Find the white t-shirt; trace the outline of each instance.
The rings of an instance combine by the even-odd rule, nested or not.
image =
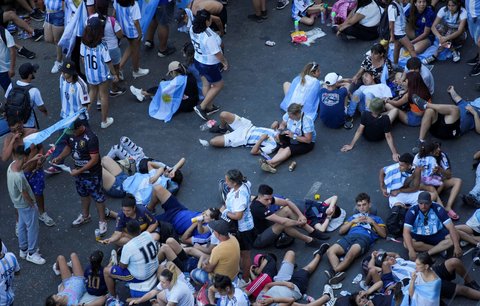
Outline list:
[[[363,7],[360,8],[355,12],[362,15],[366,17],[359,21],[360,24],[366,27],[373,27],[378,25],[380,21],[381,17],[381,13],[383,12],[383,9],[379,8],[375,1],[371,0],[373,1],[369,4]]]
[[[44,103],[40,93],[39,89],[34,87],[34,88],[29,89],[30,99],[32,107],[32,113],[26,123],[24,123],[24,127],[29,128],[34,128],[35,126],[35,118],[33,113],[33,109],[36,105],[38,107],[44,105]],[[31,83],[27,83],[20,80],[19,80],[15,83],[19,86],[27,86]],[[9,93],[12,88],[12,84],[10,84],[5,94],[5,98],[7,98]]]
[[[118,48],[118,39],[115,33],[116,33],[122,29],[116,20],[116,19],[110,16],[108,16],[105,22],[104,38],[103,39],[107,45],[108,49],[111,50],[117,48]],[[112,28],[112,24],[113,22],[113,26]]]
[[[395,1],[392,1],[390,5],[388,7],[388,18],[389,22],[394,22],[394,35],[400,35],[398,36],[404,35],[406,34],[405,30],[406,24],[406,19],[404,13],[403,6]]]
[[[453,28],[456,29],[459,27],[460,21],[468,19],[467,18],[467,14],[466,10],[462,7],[459,12],[456,13],[452,15],[451,13],[446,6],[440,9],[437,13],[437,17],[442,19],[448,26],[449,28]]]
[[[476,233],[480,233],[480,209],[477,209],[471,217],[467,220],[466,225],[473,229]]]
[[[358,91],[361,91],[364,95],[370,94],[377,98],[390,98],[392,97],[392,93],[389,87],[385,84],[381,83],[382,84],[367,85],[363,85],[359,87]]]
[[[156,244],[150,233],[145,231],[138,236],[130,240],[123,248],[120,262],[128,266],[128,269],[133,277],[139,280],[145,280],[151,277],[157,270],[159,265],[157,255],[158,252]]]
[[[243,212],[243,217],[238,220],[238,228],[240,232],[248,231],[254,228],[253,217],[250,210],[250,194],[251,182],[246,182],[241,185],[237,190],[231,189],[227,195],[225,203],[226,209],[232,213]]]
[[[190,306],[194,305],[194,300],[193,295],[190,289],[184,281],[177,281],[174,286],[170,289],[163,289],[160,283],[157,285],[157,289],[161,291],[164,290],[167,301],[174,303],[178,306]]]
[[[212,65],[220,63],[219,59],[214,55],[220,52],[222,52],[221,47],[221,39],[219,35],[209,28],[207,28],[204,32],[198,33],[194,33],[191,27],[189,33],[193,45],[195,50],[194,58],[199,62],[205,65]]]
[[[7,72],[10,70],[10,48],[14,47],[15,45],[14,39],[8,30],[4,29],[5,34],[6,42],[4,42],[0,35],[0,73]]]

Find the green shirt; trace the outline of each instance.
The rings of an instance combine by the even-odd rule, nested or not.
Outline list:
[[[7,172],[7,185],[10,197],[12,202],[17,209],[31,207],[28,201],[22,196],[22,191],[26,190],[30,194],[31,199],[35,199],[33,192],[25,176],[23,171],[16,172],[11,169],[12,165],[15,161],[9,165]]]

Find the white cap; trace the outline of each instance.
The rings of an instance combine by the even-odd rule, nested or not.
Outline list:
[[[172,72],[180,68],[180,62],[176,61],[172,61],[168,66],[168,70],[167,75]]]
[[[331,86],[335,85],[338,81],[342,80],[342,76],[341,76],[334,72],[330,72],[332,73],[329,73],[325,76],[324,81],[325,84]]]

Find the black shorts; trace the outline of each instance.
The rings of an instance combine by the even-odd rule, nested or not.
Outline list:
[[[443,297],[450,298],[454,296],[455,294],[456,289],[457,285],[456,283],[449,281],[442,280],[441,283],[441,294],[439,294]]]
[[[445,263],[441,263],[433,266],[432,268],[434,271],[442,281],[451,281],[455,280],[456,276],[453,272],[453,274],[448,271],[445,265]]]
[[[238,231],[237,234],[237,238],[240,246],[240,250],[242,251],[246,251],[250,250],[253,246],[255,238],[255,229],[254,229],[242,232]]]
[[[311,142],[312,143],[296,143],[294,144],[288,143],[281,144],[280,147],[283,148],[289,147],[291,152],[291,156],[303,155],[313,150],[314,146],[315,143]]]
[[[435,137],[442,139],[453,139],[459,137],[461,133],[460,130],[460,119],[459,119],[455,122],[451,124],[447,124],[445,121],[445,116],[441,114],[438,114],[437,120],[430,128],[430,133]]]
[[[305,294],[307,289],[310,275],[307,271],[303,269],[298,269],[300,270],[297,270],[293,273],[291,278],[290,281],[291,282],[297,286],[302,294]]]
[[[255,238],[253,243],[253,247],[257,249],[262,249],[267,247],[273,245],[276,239],[278,238],[279,234],[275,234],[272,229],[272,226],[271,226],[265,230],[260,234],[256,235],[256,238]]]

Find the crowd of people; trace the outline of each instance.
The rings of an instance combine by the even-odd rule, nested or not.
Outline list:
[[[464,246],[473,245],[473,261],[480,265],[480,167],[477,163],[476,185],[461,197],[464,204],[476,209],[465,224],[453,224],[461,218],[453,208],[461,190],[462,179],[453,175],[450,161],[440,142],[428,141],[428,133],[439,139],[455,139],[473,129],[480,134],[480,101],[465,101],[451,85],[447,90],[454,104],[439,104],[434,101],[434,77],[428,64],[450,57],[457,63],[468,31],[480,49],[480,23],[476,24],[480,4],[467,0],[464,7],[458,0],[449,0],[438,8],[423,0],[409,2],[359,0],[352,6],[339,0],[330,8],[322,2],[293,0],[292,19],[310,26],[321,16],[331,16],[332,27],[339,37],[374,40],[380,37],[383,18],[388,28],[389,40],[373,44],[357,71],[350,79],[329,71],[320,82],[321,68],[318,62],[308,62],[292,81],[283,83],[282,119],[266,127],[255,126],[249,119],[222,109],[219,122],[208,129],[216,135],[208,143],[213,147],[250,147],[250,153],[258,156],[261,170],[274,174],[281,170],[281,164],[315,149],[317,116],[325,127],[353,129],[354,118],[360,114],[360,123],[351,142],[340,149],[344,153],[352,150],[362,137],[367,141],[387,141],[394,164],[379,166],[379,188],[389,203],[390,213],[381,217],[365,191],[357,194],[353,209],[338,206],[338,196],[296,203],[265,184],[254,185],[237,169],[229,169],[218,183],[223,205],[196,212],[175,197],[182,185],[184,157],[172,166],[146,155],[144,149],[124,135],[103,158],[100,154],[100,142],[88,112],[93,104],[101,111],[100,129],[109,128],[115,121],[109,114],[109,98],[125,94],[126,64],[131,58],[132,78],[148,75],[151,70],[140,67],[142,40],[145,48],[155,48],[154,33],[158,32],[158,57],[169,57],[177,50],[168,44],[169,27],[175,17],[180,30],[188,33],[190,39],[182,49],[186,62],[172,61],[168,66],[168,79],[147,90],[128,87],[139,103],[166,90],[173,83],[180,92],[178,107],[170,112],[193,112],[206,122],[222,107],[213,103],[225,84],[221,73],[229,69],[221,37],[227,32],[227,1],[194,0],[177,10],[174,1],[161,0],[147,11],[135,0],[45,1],[45,8],[32,0],[15,0],[35,20],[45,20],[44,29],[34,29],[13,10],[0,10],[0,54],[0,82],[5,92],[0,131],[4,137],[1,160],[9,163],[6,177],[8,192],[16,212],[16,231],[20,258],[39,266],[47,263],[39,251],[39,221],[50,227],[57,225],[48,213],[43,193],[49,175],[72,175],[82,210],[71,225],[77,228],[92,221],[90,205],[93,198],[98,217],[97,242],[113,246],[107,263],[101,250],[92,250],[85,270],[77,254],[59,255],[51,269],[62,280],[57,292],[46,297],[45,305],[119,305],[119,282],[128,283],[126,304],[243,306],[250,305],[297,305],[302,301],[312,305],[440,305],[441,299],[459,296],[480,301],[480,286],[462,260]],[[35,79],[39,66],[28,61],[16,68],[16,54],[32,59],[36,55],[15,43],[10,31],[23,30],[35,40],[53,43],[56,56],[50,73],[59,73],[60,122],[71,120],[68,126],[57,127],[56,144],[49,150],[30,138],[39,130],[35,110],[49,114]],[[21,268],[16,256],[1,242],[0,259],[0,305],[14,305],[13,280]],[[419,129],[418,140],[411,153],[399,154],[391,129],[396,120]],[[347,270],[361,257],[364,276],[360,291],[344,298],[335,295],[333,290],[341,288]],[[312,252],[312,260],[300,269],[296,267],[294,250],[287,250],[280,261],[275,254],[265,252],[266,247],[288,248],[296,239],[304,242],[305,249]],[[307,295],[309,280],[324,257],[329,262],[322,294]],[[388,236],[402,240],[408,259],[397,253],[374,249],[375,242]],[[255,13],[248,18],[259,23],[268,18],[264,1],[252,0]],[[120,211],[106,207],[108,197],[122,199]],[[467,63],[473,65],[471,76],[480,75],[479,55]],[[115,231],[107,238],[108,218],[116,219]],[[341,237],[333,243],[325,243],[337,229]],[[290,1],[279,0],[276,9],[284,9]],[[122,52],[118,42],[125,37],[128,44]],[[433,260],[438,256],[445,258],[443,262]],[[10,80],[18,71],[19,80]],[[295,160],[287,168],[295,170]],[[463,283],[454,282],[458,275]],[[402,65],[401,57],[409,58]],[[479,151],[473,159],[480,160]]]

